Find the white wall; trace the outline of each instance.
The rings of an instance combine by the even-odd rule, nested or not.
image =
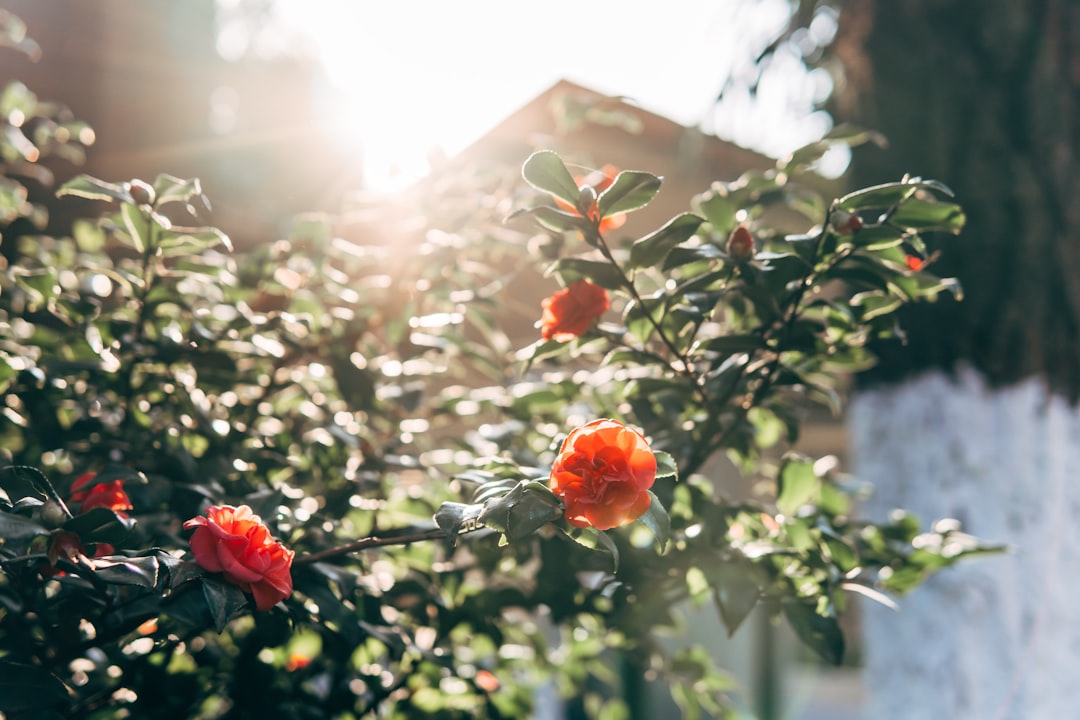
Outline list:
[[[877,606],[866,608],[866,680],[870,701],[867,718],[877,720],[988,720],[1080,718],[1080,413],[1060,398],[1050,397],[1037,379],[1005,389],[990,390],[975,372],[964,369],[953,381],[935,372],[894,388],[863,392],[853,398],[848,416],[853,468],[858,478],[875,483],[875,494],[864,514],[881,520],[890,508],[903,507],[916,513],[925,525],[942,516],[962,519],[966,532],[1013,547],[1009,555],[968,558],[899,600],[899,613]]]

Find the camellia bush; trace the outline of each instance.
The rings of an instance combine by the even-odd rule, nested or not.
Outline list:
[[[853,511],[861,490],[830,461],[791,453],[809,402],[839,410],[845,377],[873,363],[866,341],[897,332],[894,310],[958,288],[933,274],[924,233],[958,233],[965,217],[943,184],[911,177],[825,202],[798,182],[830,144],[863,142],[868,134],[840,131],[764,171],[702,189],[682,213],[643,238],[614,238],[625,216],[651,202],[662,179],[641,170],[571,171],[554,152],[540,150],[524,161],[522,174],[428,186],[414,209],[426,229],[407,253],[342,237],[335,217],[298,217],[290,235],[241,254],[206,219],[209,205],[197,180],[167,176],[114,182],[80,175],[60,185],[53,202],[87,211],[65,234],[44,235],[46,205],[30,203],[27,186],[49,183],[39,163],[58,153],[71,160],[93,136],[64,110],[13,83],[0,95],[2,174],[0,186],[0,709],[6,718],[518,718],[533,715],[538,697],[561,697],[572,716],[633,717],[643,712],[643,679],[659,680],[689,717],[726,715],[734,683],[702,646],[666,651],[656,631],[676,625],[682,609],[711,602],[731,633],[755,610],[788,622],[803,642],[828,662],[840,662],[845,642],[838,622],[851,592],[885,599],[983,546],[946,520],[927,529],[899,510],[885,523],[862,522]],[[523,263],[541,269],[551,295],[535,307],[535,340],[516,347],[502,323]],[[724,484],[726,458],[755,480],[760,492],[738,497]]]

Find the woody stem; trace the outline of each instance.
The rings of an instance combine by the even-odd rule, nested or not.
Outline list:
[[[356,552],[361,550],[379,547],[397,545],[406,545],[416,542],[448,538],[446,532],[439,528],[434,528],[427,530],[404,534],[388,536],[373,536],[357,540],[353,542],[320,551],[299,556],[294,559],[293,564],[300,564],[311,563]]]

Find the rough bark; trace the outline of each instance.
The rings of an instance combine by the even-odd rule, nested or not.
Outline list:
[[[858,186],[893,180],[906,173],[943,180],[955,190],[970,219],[961,239],[940,243],[944,252],[935,270],[961,279],[965,300],[915,308],[905,320],[909,343],[880,346],[884,361],[870,380],[897,380],[928,368],[952,368],[961,359],[976,368],[996,387],[1034,376],[1044,377],[1053,389],[1074,400],[1080,398],[1080,202],[1080,48],[1080,4],[1063,0],[907,0],[900,2],[853,0],[845,5],[836,50],[849,69],[849,83],[836,100],[836,114],[882,131],[890,141],[889,150],[865,149],[855,155],[852,180]]]

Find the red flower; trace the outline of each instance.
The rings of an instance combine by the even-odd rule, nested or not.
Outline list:
[[[560,342],[566,342],[585,333],[594,321],[610,307],[610,300],[606,290],[586,280],[578,280],[567,287],[542,300],[541,336],[545,340],[555,339]]]
[[[926,265],[925,261],[917,256],[910,255],[906,255],[905,260],[907,266],[910,270],[918,272]]]
[[[78,511],[80,515],[98,507],[106,507],[116,512],[123,517],[127,517],[125,511],[133,510],[133,506],[129,497],[123,489],[123,484],[121,480],[115,480],[110,482],[93,484],[97,473],[90,472],[79,476],[72,485],[68,502],[79,506]]]
[[[599,195],[612,185],[619,171],[615,166],[608,164],[597,170],[592,172],[585,176],[575,176],[574,181],[580,187],[588,186],[593,188],[596,194]],[[600,233],[619,228],[625,223],[626,213],[619,213],[600,219],[598,204],[595,200],[588,209],[584,216],[594,223],[598,223],[598,229]],[[559,198],[555,198],[557,205],[562,209],[577,215],[581,215],[577,208]]]
[[[755,250],[754,238],[748,228],[744,225],[738,225],[732,230],[727,241],[726,248],[728,254],[737,261],[749,260],[754,256]]]
[[[291,595],[293,588],[290,570],[294,553],[279,542],[272,539],[266,526],[248,505],[236,507],[226,505],[208,507],[206,517],[194,517],[183,524],[185,529],[196,529],[189,541],[196,563],[208,572],[222,572],[226,581],[253,595],[258,610],[269,610],[279,601]]]
[[[641,434],[615,420],[601,419],[589,423],[572,431],[563,443],[552,469],[549,481],[550,488],[566,505],[566,520],[575,527],[594,527],[599,530],[605,530],[632,522],[648,510],[652,499],[647,490],[654,484],[657,466],[655,455]]]

